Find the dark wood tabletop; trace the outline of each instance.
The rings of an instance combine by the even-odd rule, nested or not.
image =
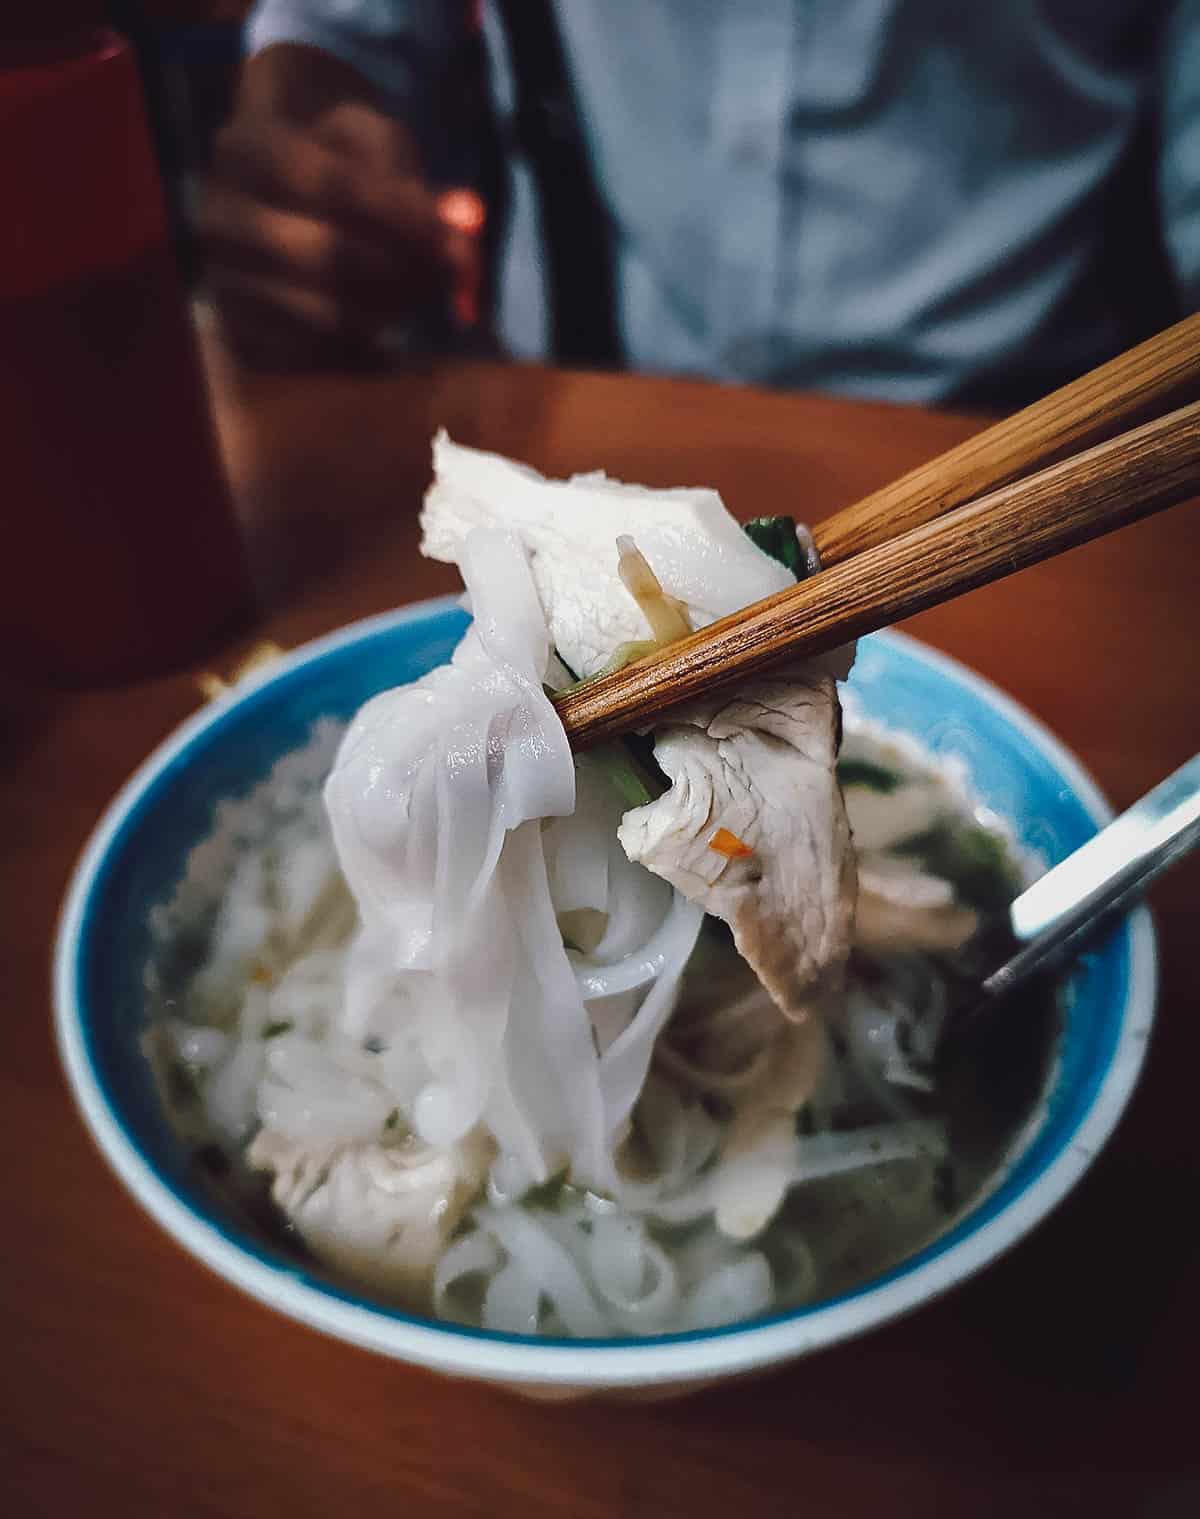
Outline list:
[[[1129,1515],[1173,1519],[1200,1514],[1200,1438],[1196,1431],[1200,1305],[1200,861],[1188,862],[1154,890],[1162,960],[1161,1016],[1144,1077],[1117,1135],[1069,1200],[1031,1238],[973,1282],[897,1324],[763,1378],[672,1403],[543,1405],[410,1369],[321,1337],[254,1304],[183,1254],[116,1184],[73,1113],[53,1046],[47,974],[56,913],[74,858],[105,804],[143,755],[198,704],[197,671],[229,668],[256,637],[291,645],[358,617],[453,587],[453,572],[418,559],[416,513],[435,426],[556,473],[599,466],[644,484],[714,484],[738,515],[788,510],[816,520],[970,433],[973,420],[864,403],[646,378],[600,377],[445,361],[401,376],[247,379],[209,355],[221,435],[268,607],[256,626],[182,673],[85,692],[21,691],[0,738],[4,1001],[9,1053],[4,1062],[0,1277],[4,1362],[0,1409],[0,1514],[143,1519],[307,1519],[452,1516],[747,1516]],[[1028,705],[1079,754],[1116,805],[1127,804],[1200,747],[1200,513],[1190,504],[914,620],[911,631],[968,662]]]

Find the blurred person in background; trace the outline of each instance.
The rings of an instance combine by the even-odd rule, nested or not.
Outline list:
[[[480,257],[486,270],[482,326],[508,354],[932,403],[1016,405],[1069,379],[1200,303],[1200,0],[1007,0],[1003,5],[937,0],[483,0],[259,0],[246,28],[247,57],[231,121],[219,140],[200,216],[211,290],[231,340],[249,360],[269,365],[355,362],[393,346],[471,323]]]

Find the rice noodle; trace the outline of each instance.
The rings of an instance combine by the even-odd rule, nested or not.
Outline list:
[[[912,1120],[802,1137],[789,1136],[777,1126],[770,1126],[765,1145],[701,1178],[689,1189],[674,1191],[668,1186],[659,1187],[654,1195],[645,1192],[632,1194],[646,1212],[667,1223],[682,1223],[711,1215],[725,1200],[741,1205],[745,1193],[756,1185],[785,1191],[793,1186],[900,1159],[922,1157],[940,1160],[946,1153],[945,1131],[938,1120]],[[732,1237],[746,1237],[742,1230],[735,1230]],[[621,1199],[631,1197],[627,1188]],[[675,1176],[685,1174],[680,1166]]]
[[[483,1327],[491,1330],[528,1334],[537,1333],[541,1290],[537,1279],[520,1263],[513,1260],[488,1279],[480,1316]]]
[[[720,1265],[701,1284],[692,1295],[687,1307],[687,1328],[706,1329],[729,1322],[752,1318],[766,1311],[772,1302],[773,1288],[770,1266],[761,1254],[749,1253],[736,1260]]]
[[[581,1336],[604,1336],[608,1324],[579,1268],[570,1255],[534,1215],[519,1209],[480,1208],[475,1213],[475,1226],[490,1233],[505,1250],[510,1260],[517,1262],[534,1281],[539,1282],[545,1295],[571,1334]]]
[[[437,1265],[433,1280],[433,1306],[439,1316],[452,1317],[449,1294],[467,1278],[489,1275],[499,1267],[502,1259],[500,1248],[492,1236],[482,1230],[476,1229],[452,1242],[443,1253]]]

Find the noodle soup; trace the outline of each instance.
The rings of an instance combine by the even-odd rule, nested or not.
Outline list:
[[[961,773],[936,762],[912,740],[863,720],[848,721],[838,764],[865,884],[843,1011],[822,1032],[819,1053],[796,1042],[718,919],[703,920],[618,1152],[614,1186],[578,1185],[567,1169],[530,1179],[482,1131],[432,1157],[404,1117],[414,1085],[405,1065],[402,1018],[389,1029],[348,1024],[345,986],[358,915],[340,872],[320,792],[342,736],[333,724],[320,727],[306,749],[286,757],[253,794],[225,805],[214,836],[196,851],[173,899],[154,916],[160,951],[149,971],[153,1017],[146,1043],[171,1117],[212,1188],[257,1227],[336,1281],[422,1313],[511,1332],[597,1337],[658,1334],[735,1322],[792,1304],[820,1302],[876,1275],[946,1230],[1000,1171],[1037,1105],[976,1114],[965,1132],[932,1084],[929,1059],[958,982],[970,971],[970,939],[979,916],[999,908],[1032,872],[1004,823],[981,808]],[[628,1025],[630,992],[608,986],[594,967],[593,1022],[601,1045]],[[599,764],[579,788],[598,831],[613,832],[623,801]],[[780,1121],[770,1099],[781,1067],[820,1064],[808,1096]],[[560,930],[577,962],[594,958],[598,923],[570,907],[559,913]],[[651,940],[669,914],[644,883],[630,894]],[[748,1137],[741,1147],[728,1144],[739,1122]],[[556,884],[570,895],[565,864]]]

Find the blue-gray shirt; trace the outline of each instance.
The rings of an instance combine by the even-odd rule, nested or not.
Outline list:
[[[1017,372],[1030,392],[1104,358],[1129,339],[1118,311],[1144,293],[1185,310],[1200,304],[1200,0],[557,0],[555,7],[599,189],[616,231],[618,325],[630,362],[640,368],[927,402],[974,395],[990,377]],[[320,45],[362,69],[428,141],[436,134],[442,69],[466,22],[467,5],[451,0],[259,0],[247,37],[253,51],[283,39]],[[500,274],[499,332],[518,357],[543,355],[547,329],[535,199],[527,165],[510,161],[512,208]],[[1133,267],[1098,279],[1095,264],[1156,220],[1167,254],[1158,290],[1135,290]],[[1117,208],[1112,188],[1139,126],[1156,142],[1138,195]],[[484,5],[493,95],[502,119],[513,107],[512,83],[501,29]]]

